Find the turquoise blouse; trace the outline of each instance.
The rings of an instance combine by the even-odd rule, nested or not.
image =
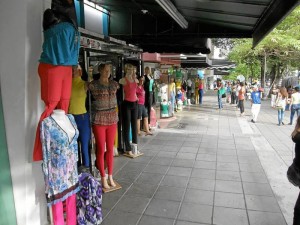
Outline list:
[[[44,36],[43,51],[39,61],[45,63],[55,65],[60,65],[69,66],[78,64],[78,59],[80,43],[80,37],[79,33],[75,27],[70,23],[66,22],[62,22],[45,31],[44,32]]]

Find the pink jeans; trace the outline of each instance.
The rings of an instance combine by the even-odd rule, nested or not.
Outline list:
[[[67,225],[75,225],[77,224],[76,211],[76,194],[73,194],[73,195],[66,199],[66,219]],[[60,202],[52,206],[52,210],[53,218],[54,225],[64,225],[63,203],[64,202]]]

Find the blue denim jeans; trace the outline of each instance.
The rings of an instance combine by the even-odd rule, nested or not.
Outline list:
[[[222,95],[220,94],[218,94],[218,103],[219,109],[223,108],[222,101]]]
[[[300,114],[300,108],[296,107],[298,108],[296,109],[295,110],[292,104],[291,109],[290,120],[290,124],[294,123],[293,122],[293,119],[296,112],[297,114],[297,118]]]
[[[202,104],[203,94],[203,89],[199,89],[198,91],[199,95],[199,104]]]
[[[282,109],[278,109],[278,125],[281,125],[284,117],[284,110]]]

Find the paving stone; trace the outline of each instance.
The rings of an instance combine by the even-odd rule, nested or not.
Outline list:
[[[180,207],[180,202],[163,200],[159,199],[152,199],[150,203],[145,212],[146,215],[153,216],[161,217],[166,218],[175,219],[178,211],[179,205]]]
[[[174,159],[174,160],[171,165],[173,167],[182,167],[193,168],[194,166],[195,160],[191,159]]]
[[[221,192],[215,192],[215,196],[214,203],[215,206],[219,206],[231,208],[238,208],[245,209],[245,205],[244,196],[243,194],[227,193]]]
[[[163,199],[173,201],[182,201],[185,189],[186,188],[179,188],[164,186],[160,186],[154,196],[154,198],[159,199]]]
[[[217,162],[217,170],[224,171],[239,171],[239,164],[237,163],[221,162]]]
[[[157,156],[158,157],[164,157],[171,158],[175,158],[177,154],[177,152],[170,152],[166,151],[162,151],[158,153]]]
[[[205,161],[215,162],[217,157],[216,158],[216,154],[197,154],[196,160]]]
[[[178,176],[172,176],[166,175],[162,181],[160,185],[162,186],[179,187],[186,187],[189,179],[188,177]]]
[[[268,183],[268,182],[267,178],[264,173],[257,173],[245,172],[241,172],[241,175],[243,182],[247,182],[262,183]]]
[[[212,211],[213,207],[212,206],[204,205],[197,204],[184,202],[181,207],[180,212],[178,218],[178,220],[186,221],[190,222],[203,223],[211,224],[212,220]]]
[[[194,165],[194,168],[207,169],[216,169],[216,162],[212,162],[204,161],[197,160]]]
[[[152,173],[143,172],[138,178],[136,181],[136,183],[147,184],[158,185],[162,179],[163,178],[163,174],[155,174],[155,175]]]
[[[196,153],[183,153],[179,152],[176,157],[178,159],[191,159],[195,160],[196,158]]]
[[[250,221],[250,225],[287,225],[287,224],[282,214],[283,213],[274,213],[268,212],[252,211],[248,210],[249,219]]]
[[[252,210],[270,212],[281,212],[281,211],[275,197],[259,196],[249,195],[245,195],[247,209]]]
[[[198,150],[199,145],[200,147],[200,142],[196,141],[192,141],[186,140],[183,144],[182,146],[185,147],[196,147]]]
[[[172,225],[174,224],[174,220],[172,219],[163,218],[155,217],[151,216],[143,215],[139,223],[137,224],[140,225]]]
[[[232,181],[216,180],[216,188],[215,190],[219,192],[223,192],[236,193],[243,193],[242,185],[241,182]]]
[[[202,178],[207,179],[211,179],[215,180],[216,172],[216,170],[200,169],[193,169],[191,176],[191,177]]]
[[[204,190],[214,191],[215,187],[215,180],[205,179],[198,178],[192,177],[191,176],[188,186],[188,188],[190,188]]]
[[[150,200],[151,199],[147,198],[136,196],[123,196],[121,200],[117,204],[115,209],[119,211],[129,212],[134,213],[141,214],[145,209]]]
[[[150,164],[158,165],[167,166],[171,164],[173,160],[174,159],[163,157],[157,157],[156,155],[156,157],[152,159],[149,163]]]
[[[135,196],[139,196],[149,198],[151,198],[154,194],[157,188],[157,185],[143,184],[138,183],[134,183],[128,191],[127,191],[125,195]]]
[[[169,166],[165,166],[159,165],[150,164],[144,169],[144,173],[145,172],[156,174],[166,174],[166,173],[169,168]]]
[[[205,225],[207,224],[197,223],[190,222],[184,221],[178,221],[177,220],[176,225]]]
[[[170,167],[169,171],[168,169],[167,175],[181,176],[188,177],[189,177],[192,171],[192,168],[180,167]]]
[[[183,146],[179,151],[179,153],[192,153],[197,154],[198,150],[198,149],[197,145],[196,147],[190,146],[191,147]]]
[[[213,205],[213,201],[214,193],[213,191],[208,191],[193,189],[187,189],[186,194],[185,192],[184,202],[188,202],[198,204],[209,205]]]
[[[239,172],[231,171],[225,171],[217,170],[216,179],[219,180],[237,181],[241,181],[240,173]]]
[[[102,225],[122,225],[126,224],[127,225],[136,225],[136,224],[140,217],[140,215],[138,214],[126,212],[121,211],[113,210],[104,220],[101,224]]]
[[[246,210],[229,208],[220,207],[216,207],[214,208],[213,223],[215,225],[249,225],[248,221],[247,216]]]
[[[274,196],[273,192],[269,184],[252,183],[244,182],[243,183],[244,192],[245,194],[254,195],[270,196]]]

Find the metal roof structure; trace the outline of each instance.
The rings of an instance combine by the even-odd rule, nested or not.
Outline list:
[[[110,18],[109,35],[116,38],[141,47],[144,51],[151,52],[196,53],[208,54],[211,49],[207,45],[207,38],[253,38],[253,46],[255,46],[292,10],[299,4],[299,0],[91,0],[104,8],[110,11]]]

